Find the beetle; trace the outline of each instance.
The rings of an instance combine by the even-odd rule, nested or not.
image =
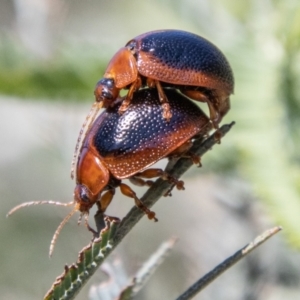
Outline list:
[[[80,211],[80,218],[85,215],[85,223],[88,229],[96,235],[98,233],[90,227],[87,221],[90,209],[96,204],[98,208],[96,215],[103,215],[113,198],[116,188],[120,188],[122,194],[134,199],[136,205],[147,214],[148,218],[157,221],[155,213],[145,206],[130,187],[121,181],[128,178],[132,183],[142,186],[151,186],[151,182],[145,179],[160,177],[176,185],[178,189],[183,189],[183,182],[169,175],[161,169],[148,168],[158,161],[166,157],[181,156],[186,153],[191,145],[191,140],[197,135],[204,136],[211,128],[211,124],[208,118],[197,105],[175,90],[163,90],[169,100],[170,110],[173,116],[168,123],[162,116],[162,108],[155,89],[142,89],[135,93],[128,109],[122,114],[117,113],[123,99],[120,98],[115,106],[107,108],[103,113],[98,116],[84,137],[77,161],[76,176],[76,186],[74,192],[74,201],[67,203],[48,201],[36,201],[24,203],[12,209],[8,214],[9,215],[22,207],[38,204],[53,204],[67,206],[74,204],[73,210],[66,216],[57,229],[51,242],[50,251],[51,256],[56,239],[61,229],[64,225],[76,211]]]
[[[124,112],[128,107],[132,99],[134,91],[138,90],[142,86],[156,87],[163,107],[163,115],[165,119],[169,120],[172,115],[166,94],[161,87],[174,87],[180,90],[184,94],[194,100],[207,103],[209,108],[210,118],[214,127],[217,128],[220,121],[230,108],[230,96],[234,90],[234,79],[232,70],[226,58],[220,50],[205,38],[189,32],[178,30],[161,30],[144,33],[131,40],[114,55],[107,66],[104,76],[96,85],[95,92],[96,101],[103,102],[104,107],[112,106],[119,94],[120,90],[125,88],[130,89],[119,110],[120,112]]]

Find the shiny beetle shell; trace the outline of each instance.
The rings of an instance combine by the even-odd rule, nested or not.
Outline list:
[[[175,87],[192,99],[198,101],[205,102],[209,105],[210,117],[215,127],[217,127],[223,116],[227,113],[230,108],[230,102],[229,98],[234,89],[234,80],[231,68],[226,58],[220,50],[206,39],[195,34],[178,30],[163,30],[149,32],[138,36],[130,41],[116,53],[109,63],[103,78],[96,85],[95,93],[97,102],[103,101],[106,107],[113,104],[122,88],[129,88],[127,96],[119,110],[124,111],[128,108],[134,92],[142,86],[147,85],[151,87],[157,86],[159,97],[164,107],[163,114],[165,119],[170,119],[171,115],[168,104],[168,100],[161,87]]]
[[[138,71],[141,75],[155,79],[164,82],[176,85],[199,86],[215,90],[223,90],[229,96],[233,91],[234,80],[231,68],[227,60],[220,50],[210,42],[202,37],[188,32],[176,30],[167,30],[165,31],[156,31],[143,34],[128,42],[126,46],[133,52],[136,57]]]

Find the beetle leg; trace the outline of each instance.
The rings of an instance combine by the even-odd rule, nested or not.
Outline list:
[[[189,158],[192,160],[193,164],[197,164],[199,168],[200,166],[201,168],[201,159],[199,155],[196,155],[189,152],[189,150],[193,144],[191,140],[189,140],[183,144],[168,155],[168,158],[173,159],[173,158],[178,159],[182,157],[185,158]]]
[[[102,212],[102,213],[106,211],[107,208],[111,202],[113,198],[115,193],[115,189],[110,189],[102,195],[100,199],[97,203],[99,213]]]
[[[131,85],[127,94],[120,107],[119,108],[119,113],[121,113],[125,112],[128,108],[132,99],[134,92],[138,90],[142,85],[142,81],[140,76],[137,76],[137,78]]]
[[[184,190],[184,182],[173,177],[166,172],[161,169],[157,169],[153,168],[152,169],[148,169],[136,174],[135,176],[145,178],[152,178],[159,177],[175,185],[176,185],[177,189],[180,190]]]
[[[181,157],[185,157],[185,153],[190,149],[193,144],[191,140],[189,140],[177,148],[167,156],[169,160],[168,164],[165,169],[165,172],[167,172],[172,169],[177,162]]]
[[[190,90],[182,89],[181,92],[185,95],[194,100],[207,103],[209,110],[210,118],[214,128],[217,129],[219,128],[218,125],[221,119],[221,116],[216,104],[215,105],[216,99],[210,99],[210,97],[209,97],[202,92],[198,90]]]
[[[191,147],[193,144],[191,140],[189,140],[187,141],[177,148],[172,152],[169,155],[169,156],[180,157],[186,153]]]
[[[186,155],[186,157],[190,158],[192,160],[193,164],[195,164],[199,166],[197,167],[202,167],[201,161],[201,157],[198,155],[197,155],[187,152]]]
[[[198,165],[198,167],[202,167],[201,161],[201,157],[198,155],[188,152],[187,152],[180,157],[187,158],[191,159],[193,164]]]
[[[146,78],[146,83],[149,88],[155,88],[156,86],[156,80],[149,77]]]
[[[147,215],[149,219],[154,219],[154,221],[158,221],[159,220],[155,217],[155,213],[147,208],[136,195],[136,194],[128,185],[121,183],[120,185],[120,189],[122,193],[126,196],[134,199],[135,201],[136,206],[142,210]]]
[[[94,218],[97,230],[97,235],[96,233],[95,237],[99,237],[99,235],[102,229],[104,229],[106,227],[105,220],[106,215],[101,211],[100,203],[96,202],[98,207],[98,209],[95,215],[94,214]]]
[[[157,80],[155,80],[155,84],[158,91],[159,98],[162,105],[163,111],[163,118],[167,120],[168,122],[171,119],[172,115],[170,108],[170,106],[168,102],[168,100],[165,94],[159,81]]]
[[[135,176],[130,177],[129,180],[132,184],[139,186],[146,186],[151,187],[153,185],[153,181],[149,180],[147,180],[147,181],[134,175]]]
[[[165,94],[159,81],[148,77],[147,80],[147,85],[149,88],[153,88],[156,87],[158,91],[159,98],[162,105],[163,111],[163,118],[168,120],[166,121],[168,121],[171,119],[172,115],[168,101],[168,100]]]
[[[88,231],[92,232],[93,236],[93,239],[97,237],[98,237],[98,232],[91,227],[88,222],[88,216],[90,215],[86,214],[85,215],[85,226],[87,227]]]
[[[95,238],[99,237],[100,231],[106,227],[106,226],[104,218],[107,216],[104,213],[107,208],[111,202],[113,198],[115,193],[115,189],[111,189],[104,193],[101,197],[96,203],[98,209],[95,215],[94,216],[95,223],[96,225],[97,231],[90,227],[88,223],[86,221],[86,225],[88,229],[88,230],[92,232]]]
[[[95,223],[96,225],[97,231],[95,235],[95,238],[99,237],[99,235],[102,230],[106,228],[109,228],[111,222],[120,222],[120,220],[119,218],[105,215],[101,210],[101,207],[99,202],[97,202],[98,210],[94,216]]]

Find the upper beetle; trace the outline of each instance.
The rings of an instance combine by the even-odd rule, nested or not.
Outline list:
[[[85,221],[87,228],[97,234],[89,225],[87,218],[90,210],[96,203],[98,208],[96,216],[103,216],[115,193],[115,190],[118,186],[123,194],[134,199],[136,205],[146,213],[150,219],[156,220],[155,213],[149,210],[139,199],[131,188],[121,181],[128,178],[133,183],[139,185],[151,185],[151,182],[142,178],[150,179],[160,177],[176,185],[178,189],[183,189],[183,182],[169,175],[161,169],[148,169],[151,165],[163,158],[186,153],[191,145],[191,141],[196,135],[203,136],[212,128],[208,118],[197,105],[175,90],[164,90],[169,102],[171,112],[173,116],[169,123],[162,118],[162,108],[155,89],[143,89],[134,94],[130,106],[122,115],[118,111],[122,97],[117,101],[115,106],[107,108],[94,122],[86,134],[79,152],[76,171],[76,186],[74,192],[74,202],[65,203],[50,201],[36,201],[24,203],[12,209],[8,214],[9,215],[22,207],[38,204],[52,204],[65,206],[74,205],[72,212],[67,215],[54,234],[50,247],[50,256],[53,250],[54,244],[62,227],[76,211],[80,211],[81,216],[85,215]]]
[[[104,107],[111,105],[117,98],[121,89],[129,88],[128,94],[120,108],[120,112],[126,110],[133,96],[134,91],[138,90],[142,86],[146,85],[157,88],[160,100],[163,106],[163,117],[169,120],[172,115],[167,98],[161,86],[170,87],[176,87],[183,93],[192,99],[207,103],[209,108],[210,118],[215,128],[230,108],[230,102],[229,98],[234,89],[234,80],[231,68],[226,58],[220,50],[209,41],[195,34],[178,30],[161,30],[159,31],[152,31],[138,36],[131,40],[114,55],[108,65],[103,78],[97,84],[95,90],[96,101],[103,102]]]

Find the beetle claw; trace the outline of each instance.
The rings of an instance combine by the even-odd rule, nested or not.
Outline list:
[[[164,103],[162,104],[163,112],[163,118],[167,120],[167,121],[171,121],[170,120],[172,117],[172,112],[171,114],[169,103]]]
[[[124,101],[121,106],[120,106],[118,111],[120,115],[121,114],[122,114],[128,109],[129,103],[125,103],[126,100],[124,100]]]
[[[214,133],[214,139],[218,142],[216,143],[221,144],[222,133],[221,133],[219,129],[217,129]]]

